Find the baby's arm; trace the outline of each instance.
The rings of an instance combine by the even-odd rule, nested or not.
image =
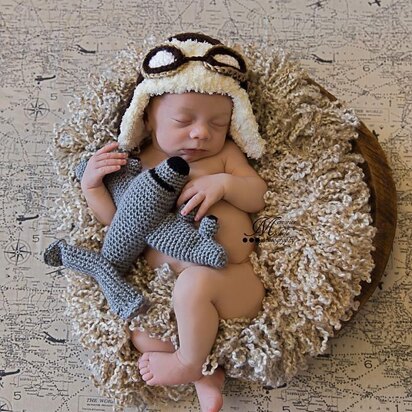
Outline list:
[[[225,176],[224,187],[225,193],[223,199],[240,209],[249,213],[255,213],[261,210],[265,207],[265,203],[263,197],[267,189],[267,184],[250,165],[246,157],[241,151],[237,145],[232,142],[228,142],[226,149]]]
[[[180,205],[186,202],[186,206],[182,209],[182,214],[187,214],[197,206],[200,206],[194,220],[198,220],[206,215],[208,209],[214,204],[222,199],[242,210],[249,213],[253,213],[263,209],[265,205],[263,197],[267,189],[266,183],[249,164],[245,156],[233,142],[227,141],[220,155],[222,157],[216,161],[223,160],[224,166],[224,172],[210,175],[201,176],[190,181],[184,188],[181,195],[178,200],[177,204]]]
[[[97,151],[89,160],[81,181],[82,190],[88,205],[91,209],[96,217],[102,224],[106,225],[110,224],[116,211],[116,207],[110,194],[103,182],[103,178],[108,174],[120,170],[121,166],[125,165],[127,161],[127,153],[112,152],[119,147],[117,142],[112,142]]]

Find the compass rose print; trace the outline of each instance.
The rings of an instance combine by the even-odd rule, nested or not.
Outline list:
[[[5,248],[4,253],[6,260],[10,263],[16,266],[22,264],[27,261],[31,254],[30,246],[25,242],[19,239],[20,240],[10,242]]]
[[[50,110],[47,101],[43,99],[37,97],[37,98],[31,100],[26,106],[24,110],[27,117],[31,119],[36,121],[43,118],[48,114]]]

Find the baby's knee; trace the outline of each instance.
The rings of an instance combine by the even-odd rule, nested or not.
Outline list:
[[[173,292],[173,302],[186,302],[194,300],[195,301],[200,298],[207,297],[213,294],[214,286],[213,274],[214,270],[205,266],[191,266],[182,271],[177,278]]]

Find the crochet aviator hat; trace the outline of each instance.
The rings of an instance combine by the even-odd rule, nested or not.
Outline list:
[[[258,127],[247,92],[247,69],[245,61],[241,55],[236,51],[207,36],[200,34],[185,33],[171,37],[165,42],[149,51],[143,60],[139,76],[132,100],[121,121],[118,140],[122,149],[129,150],[139,146],[142,141],[147,135],[144,122],[144,112],[151,97],[168,93],[180,94],[187,92],[195,92],[209,94],[220,94],[230,96],[233,102],[232,115],[229,134],[234,141],[248,157],[256,159],[263,155],[265,143],[259,134]]]

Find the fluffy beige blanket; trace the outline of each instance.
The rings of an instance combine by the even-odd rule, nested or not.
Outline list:
[[[262,135],[267,142],[267,152],[262,159],[252,164],[268,184],[265,209],[256,217],[256,236],[260,240],[251,261],[267,289],[262,311],[257,318],[221,321],[216,342],[204,366],[203,373],[209,373],[222,364],[229,376],[276,387],[289,380],[306,365],[308,359],[326,350],[328,340],[357,307],[356,297],[360,292],[360,281],[369,281],[373,263],[370,253],[375,230],[371,224],[368,187],[358,164],[363,161],[360,156],[351,152],[351,140],[358,137],[354,127],[358,122],[354,113],[329,100],[308,79],[306,73],[288,59],[282,51],[266,51],[257,47],[250,47],[243,51],[249,59],[251,74],[249,93]],[[177,330],[171,303],[171,294],[175,277],[165,265],[154,272],[140,259],[128,277],[154,303],[146,315],[125,323],[111,314],[102,293],[94,280],[70,271],[65,271],[68,284],[66,293],[67,313],[72,322],[73,330],[84,347],[90,351],[90,364],[94,382],[104,394],[115,399],[117,407],[136,405],[140,409],[155,402],[177,400],[192,394],[192,385],[169,388],[146,386],[140,378],[137,365],[139,354],[131,345],[129,328],[143,328],[158,338],[169,339],[177,346]],[[142,50],[131,47],[116,58],[105,73],[91,76],[87,91],[70,104],[72,115],[64,124],[58,126],[50,151],[62,183],[62,193],[56,209],[56,217],[62,224],[61,229],[70,230],[70,243],[99,250],[106,231],[89,212],[73,170],[82,157],[88,157],[108,141],[116,138],[121,117],[133,92]]]

